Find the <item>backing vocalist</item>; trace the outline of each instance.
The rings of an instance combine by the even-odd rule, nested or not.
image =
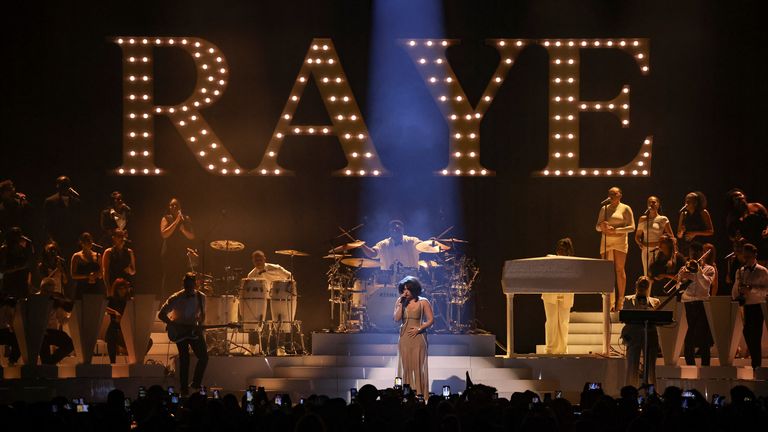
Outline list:
[[[609,203],[604,205],[599,212],[595,229],[602,233],[600,250],[601,258],[613,261],[615,270],[618,295],[612,295],[612,311],[620,311],[623,305],[626,282],[625,263],[628,250],[628,234],[635,230],[635,224],[632,209],[625,204],[621,203],[622,193],[620,188],[612,187],[608,192]]]

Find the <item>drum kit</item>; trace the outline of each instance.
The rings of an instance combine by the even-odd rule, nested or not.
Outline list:
[[[466,311],[479,270],[472,260],[457,251],[458,247],[469,242],[455,238],[436,238],[417,243],[416,248],[424,259],[420,260],[418,268],[403,267],[399,263],[386,270],[381,270],[379,260],[352,256],[353,252],[363,246],[365,242],[357,240],[334,247],[323,258],[333,260],[327,273],[329,299],[332,321],[338,320],[337,332],[396,332],[400,324],[393,319],[392,313],[395,301],[399,297],[398,284],[405,276],[417,276],[423,285],[422,295],[428,299],[432,305],[435,317],[433,331],[437,333],[463,333],[470,330],[470,325],[464,322]]]
[[[223,276],[217,277],[199,272],[201,289],[206,295],[206,317],[205,324],[216,324],[234,322],[240,322],[248,336],[248,344],[253,345],[253,350],[234,342],[235,334],[228,334],[226,329],[206,332],[206,339],[210,352],[220,355],[229,355],[236,349],[240,352],[265,355],[306,354],[306,350],[300,321],[295,320],[297,297],[296,282],[291,274],[290,279],[246,278],[242,269],[225,266]],[[231,240],[217,240],[210,243],[212,249],[223,252],[238,252],[244,250],[245,246],[242,242]],[[296,250],[275,250],[276,254],[290,256],[292,271],[294,257],[304,257],[310,254]],[[270,315],[267,315],[268,306]]]

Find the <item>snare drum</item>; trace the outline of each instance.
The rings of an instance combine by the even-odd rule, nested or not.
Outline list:
[[[240,288],[238,292],[240,299],[240,312],[245,329],[251,330],[256,329],[257,323],[261,323],[266,319],[267,303],[269,292],[268,282],[264,279],[253,279],[243,278],[241,282]]]
[[[381,285],[376,284],[368,290],[366,311],[367,310],[368,323],[372,329],[379,332],[394,333],[398,331],[400,323],[393,320],[393,312],[396,299],[400,296],[397,287],[393,286]]]
[[[271,285],[269,302],[271,311],[271,318],[273,322],[282,321],[285,323],[280,326],[280,330],[286,332],[290,331],[290,325],[288,322],[293,320],[295,316],[297,304],[297,293],[295,280],[274,280]]]
[[[226,324],[238,321],[238,309],[239,301],[235,296],[229,295],[223,296],[210,296],[206,297],[205,306],[205,325],[211,325]]]

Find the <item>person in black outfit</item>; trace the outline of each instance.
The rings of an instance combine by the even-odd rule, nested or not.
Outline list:
[[[179,371],[180,389],[183,396],[188,392],[188,380],[190,356],[189,352],[190,346],[198,359],[195,369],[191,386],[196,389],[200,388],[208,360],[207,347],[204,336],[198,326],[205,322],[205,295],[197,290],[197,278],[196,273],[185,273],[183,281],[183,288],[170,296],[161,307],[157,318],[166,323],[170,330],[174,328],[186,334],[181,338],[175,339],[179,354]]]
[[[112,295],[108,297],[107,312],[110,318],[110,322],[106,332],[106,340],[109,357],[112,364],[116,363],[117,350],[118,346],[125,347],[125,344],[121,330],[120,323],[127,302],[130,297],[129,282],[121,278],[116,278],[111,286]]]
[[[70,355],[74,350],[74,345],[70,336],[62,329],[63,325],[67,322],[74,305],[74,303],[63,295],[54,291],[55,289],[55,282],[51,279],[44,279],[41,283],[40,292],[36,295],[47,296],[51,299],[52,305],[48,318],[48,327],[44,335],[40,351],[40,359],[43,364],[52,365],[58,364],[61,360]],[[51,352],[51,346],[55,347],[55,351]]]
[[[768,211],[764,205],[758,202],[748,202],[747,197],[743,191],[739,189],[732,189],[728,194],[728,214],[726,220],[726,227],[729,238],[733,241],[743,239],[745,243],[749,243],[753,245],[757,248],[757,256],[762,265],[768,264]]]
[[[110,202],[107,208],[101,211],[100,216],[100,225],[103,231],[103,242],[109,242],[115,230],[119,229],[122,230],[127,238],[128,230],[128,220],[131,210],[129,206],[124,202],[122,194],[118,191],[113,191],[110,196]]]
[[[663,288],[667,281],[675,277],[682,266],[685,265],[685,259],[681,254],[677,252],[674,238],[667,236],[661,236],[659,243],[659,250],[656,259],[649,267],[649,276],[654,282],[652,286],[652,295],[654,296],[663,294]]]
[[[31,277],[31,271],[34,267],[34,249],[31,240],[25,236],[20,227],[12,227],[7,234],[5,243],[0,248],[0,270],[3,274],[2,285],[2,291],[9,296],[19,299],[27,297],[30,291]]]
[[[135,257],[133,250],[125,246],[125,233],[120,229],[115,229],[112,235],[112,242],[113,246],[107,249],[104,253],[102,260],[103,280],[106,287],[112,287],[113,283],[119,278],[125,280],[131,284],[133,283],[133,277],[136,273]],[[107,294],[112,296],[112,293]]]
[[[695,191],[686,195],[685,200],[685,206],[680,213],[677,230],[678,250],[684,255],[688,256],[688,248],[692,241],[703,243],[709,240],[714,234],[714,230],[710,214],[707,209],[707,200],[705,195],[699,191]]]
[[[195,237],[194,231],[190,217],[183,214],[178,198],[172,198],[169,203],[168,213],[162,217],[160,224],[160,233],[163,240],[161,255],[163,270],[163,276],[161,290],[161,296],[165,299],[175,288],[176,281],[188,271],[189,267],[187,255],[187,248]]]
[[[101,258],[100,254],[92,250],[93,244],[92,235],[86,232],[81,234],[80,239],[81,250],[73,255],[70,264],[70,271],[72,279],[75,281],[76,286],[74,299],[81,299],[84,294],[101,294],[106,296],[106,292],[103,282],[103,273],[101,267]]]
[[[627,347],[626,358],[626,385],[638,386],[639,369],[641,354],[644,348],[646,335],[644,325],[640,324],[625,324],[620,335],[623,342]],[[661,304],[658,299],[650,296],[651,279],[642,276],[635,282],[636,294],[625,297],[624,310],[652,310]],[[655,325],[649,324],[647,332],[648,340],[648,357],[651,363],[643,366],[648,368],[649,382],[644,384],[655,384],[655,362],[659,352],[658,337]]]
[[[24,232],[29,233],[33,227],[29,225],[32,220],[31,213],[31,208],[25,194],[17,192],[13,183],[11,180],[5,180],[0,183],[0,242],[12,227],[20,227]]]
[[[82,231],[80,208],[81,202],[78,194],[71,186],[71,182],[68,176],[61,176],[56,179],[57,192],[47,198],[44,203],[44,222],[46,241],[53,240],[58,244],[65,256],[70,256],[76,249],[78,237]]]

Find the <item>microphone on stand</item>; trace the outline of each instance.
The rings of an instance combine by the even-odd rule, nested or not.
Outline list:
[[[644,215],[648,215],[650,213],[651,209],[649,206],[643,214]]]
[[[605,206],[609,204],[610,204],[611,200],[610,196],[609,198],[604,199],[600,204],[601,206]]]
[[[69,186],[68,191],[73,197],[80,199],[80,195],[74,188],[70,187]]]
[[[679,211],[679,213],[681,213],[686,212],[687,214],[686,206],[688,205],[684,204]]]

